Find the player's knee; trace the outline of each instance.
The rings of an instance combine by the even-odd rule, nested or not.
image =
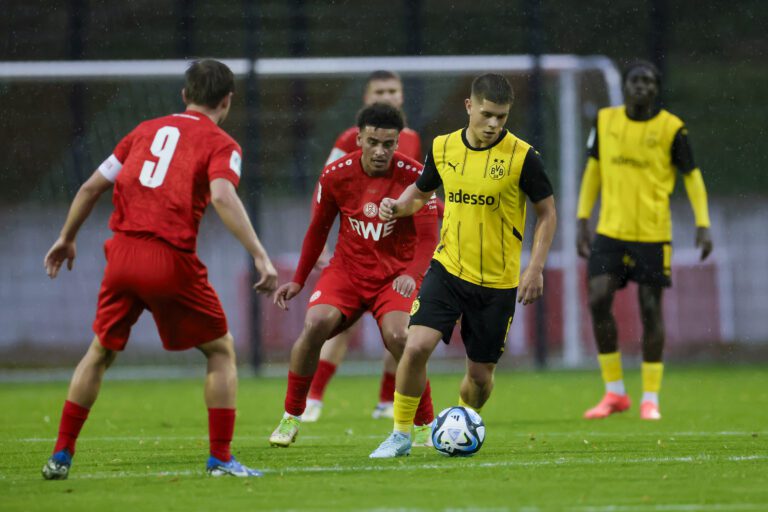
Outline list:
[[[432,348],[423,343],[416,342],[406,343],[403,353],[403,357],[407,357],[413,361],[426,363],[430,356],[432,351]]]
[[[89,348],[87,357],[96,364],[108,368],[115,360],[117,356],[117,352],[104,347],[96,338]]]
[[[333,330],[335,325],[335,322],[328,318],[313,316],[307,316],[304,321],[303,334],[304,338],[311,342],[316,342],[321,344],[329,337]]]
[[[223,336],[210,342],[198,346],[198,349],[202,351],[209,358],[213,356],[218,358],[229,359],[234,365],[236,357],[234,347],[234,337],[228,332]]]
[[[590,290],[589,297],[589,305],[591,312],[595,315],[604,315],[610,312],[611,304],[611,298],[609,294],[599,290]]]
[[[383,340],[388,351],[398,358],[402,355],[406,345],[407,337],[407,331],[403,330],[394,330],[383,333]]]

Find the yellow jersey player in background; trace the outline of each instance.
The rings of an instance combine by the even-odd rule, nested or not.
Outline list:
[[[480,410],[491,395],[495,367],[504,350],[507,334],[513,318],[516,300],[527,306],[543,294],[543,270],[556,227],[556,211],[551,185],[544,171],[540,156],[530,145],[504,129],[513,99],[512,89],[506,78],[497,74],[484,74],[475,79],[465,105],[469,120],[467,127],[435,138],[427,156],[423,173],[416,182],[405,189],[397,200],[386,198],[381,203],[379,214],[384,221],[415,214],[442,184],[444,188],[446,204],[440,240],[412,310],[405,350],[397,369],[393,433],[371,454],[370,458],[387,458],[409,455],[411,447],[410,432],[421,394],[425,390],[427,361],[441,339],[448,344],[457,320],[461,317],[461,332],[467,355],[467,370],[460,387],[459,405]],[[527,199],[531,200],[537,219],[529,264],[520,276],[520,265]]]
[[[588,142],[589,158],[583,175],[578,205],[578,221],[577,247],[579,255],[588,259],[588,296],[599,361],[605,386],[605,395],[596,406],[586,411],[584,417],[590,419],[602,418],[629,409],[630,401],[624,386],[615,319],[611,311],[614,294],[631,280],[638,284],[638,295],[643,332],[642,343],[642,398],[639,416],[646,420],[660,420],[658,396],[663,374],[662,359],[665,335],[662,311],[663,288],[671,286],[671,249],[672,231],[669,198],[674,189],[677,171],[681,173],[696,220],[696,246],[701,248],[701,260],[705,259],[712,249],[706,191],[700,170],[695,165],[683,121],[673,114],[656,106],[660,85],[660,73],[652,63],[635,60],[627,66],[623,75],[624,105],[601,109]],[[598,193],[602,197],[595,239],[591,239],[588,223]]]

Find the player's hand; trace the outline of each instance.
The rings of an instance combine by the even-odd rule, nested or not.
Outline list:
[[[395,216],[396,210],[396,201],[391,198],[384,198],[381,202],[379,208],[379,215],[380,219],[384,221],[388,221],[392,220]]]
[[[328,266],[332,255],[326,245],[321,254],[313,267],[317,270],[321,270]]]
[[[591,236],[588,225],[588,219],[579,219],[577,225],[577,251],[579,256],[583,258],[587,258],[590,256],[591,248]]]
[[[543,272],[528,267],[521,276],[520,283],[518,290],[518,295],[517,302],[526,305],[533,303],[543,295],[544,280],[543,276]]]
[[[76,256],[76,245],[74,241],[68,241],[58,238],[46,255],[44,259],[44,265],[47,275],[52,279],[56,277],[64,261],[67,260],[67,268],[71,271],[73,267],[74,260]]]
[[[408,275],[404,274],[396,278],[393,283],[393,289],[404,297],[408,298],[412,295],[416,288],[416,282],[414,278]]]
[[[286,302],[293,298],[301,291],[303,287],[297,283],[293,282],[289,282],[279,287],[274,295],[273,302],[275,304],[283,310],[288,310]]]
[[[704,261],[709,255],[713,249],[713,244],[712,242],[709,228],[705,227],[697,227],[696,232],[696,236],[695,245],[697,248],[701,248],[701,254],[700,261]]]
[[[277,286],[277,272],[269,258],[254,258],[254,264],[256,269],[260,276],[259,281],[254,284],[253,289],[260,293],[271,293]]]

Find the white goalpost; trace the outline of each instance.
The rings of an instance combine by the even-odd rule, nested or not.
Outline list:
[[[393,70],[408,78],[457,74],[468,74],[489,71],[505,73],[528,73],[539,67],[543,73],[556,74],[557,100],[557,136],[560,157],[558,167],[560,188],[557,193],[558,206],[562,220],[558,232],[561,250],[552,253],[550,265],[563,271],[562,305],[563,317],[563,366],[578,367],[583,361],[580,318],[578,261],[576,250],[575,214],[580,172],[583,162],[583,148],[580,78],[584,72],[598,73],[602,78],[608,103],[614,105],[621,103],[620,75],[614,63],[605,56],[545,55],[536,58],[530,55],[477,55],[473,56],[413,56],[391,57],[223,59],[238,78],[253,75],[266,78],[308,78],[364,75],[378,69]],[[107,61],[62,61],[0,62],[0,82],[49,81],[83,81],[148,79],[178,79],[190,63],[185,60],[111,60]]]

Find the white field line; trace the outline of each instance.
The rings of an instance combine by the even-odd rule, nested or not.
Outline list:
[[[689,463],[711,462],[716,463],[729,462],[768,461],[768,455],[714,457],[706,453],[692,456],[674,457],[648,457],[625,459],[616,457],[596,458],[566,458],[562,457],[552,460],[526,460],[482,462],[465,459],[456,459],[454,465],[425,463],[417,464],[390,464],[351,466],[318,466],[288,467],[279,469],[265,468],[257,468],[265,473],[278,474],[302,474],[360,472],[405,471],[439,470],[444,469],[474,469],[532,467],[556,467],[607,464],[613,463],[642,465],[646,464]],[[205,473],[200,470],[184,470],[182,471],[148,471],[144,472],[124,471],[89,473],[73,473],[73,477],[81,479],[104,479],[193,476],[201,476]],[[8,479],[6,475],[0,475],[0,479]]]
[[[670,512],[700,512],[733,511],[766,510],[766,504],[748,503],[728,504],[683,504],[629,505],[587,506],[585,507],[566,509],[575,512],[624,512],[647,511]]]
[[[635,438],[640,437],[656,437],[666,439],[678,437],[707,437],[716,436],[731,437],[768,436],[768,431],[682,431],[680,432],[636,432],[631,435]],[[207,440],[208,436],[148,436],[82,436],[78,440],[90,442],[135,441],[174,441],[185,440],[190,441]],[[605,437],[620,435],[620,433],[598,432],[537,432],[528,434],[519,433],[512,437],[527,438],[531,435],[535,435],[538,439],[545,439],[549,437],[572,437],[576,438]],[[36,443],[55,442],[56,438],[49,438],[32,437],[16,439],[17,442]],[[347,434],[343,435],[359,439],[381,439],[386,437],[386,432],[382,434],[368,435]],[[235,442],[240,440],[249,441],[258,440],[268,437],[264,436],[248,436],[236,435]],[[334,435],[316,436],[302,434],[301,439],[328,439]]]

